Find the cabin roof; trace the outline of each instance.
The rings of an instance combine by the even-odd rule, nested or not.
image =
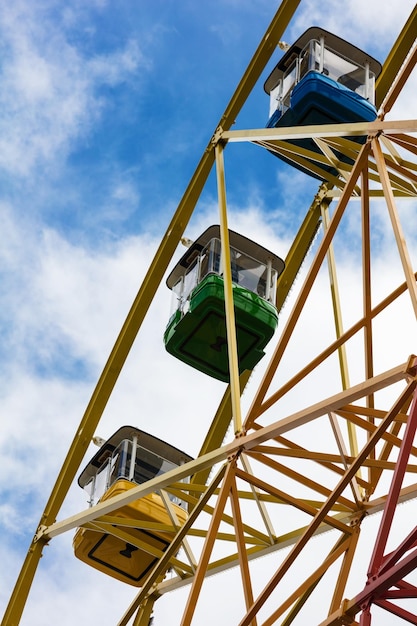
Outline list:
[[[167,286],[172,289],[196,257],[212,238],[216,238],[220,239],[220,225],[212,225],[203,232],[190,246],[170,273],[166,281]],[[279,276],[285,267],[284,261],[279,257],[262,246],[247,238],[229,229],[229,240],[230,246],[237,249],[255,259],[266,264],[270,258],[272,261],[272,266],[277,272]]]
[[[155,453],[163,458],[176,464],[181,465],[194,459],[192,457],[160,439],[144,431],[132,426],[123,426],[118,430],[103,444],[90,461],[79,476],[78,481],[79,486],[84,488],[95,474],[104,461],[111,455],[116,447],[125,439],[132,439],[133,435],[137,435],[139,445]]]
[[[313,26],[303,33],[289,48],[269,75],[264,84],[264,90],[268,94],[274,89],[295,58],[307,44],[310,40],[319,39],[323,36],[326,44],[329,48],[341,54],[347,58],[362,66],[369,62],[370,70],[374,73],[377,78],[382,69],[381,63],[354,45],[339,37],[317,26]]]

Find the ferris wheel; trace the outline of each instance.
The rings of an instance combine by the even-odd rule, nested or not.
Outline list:
[[[161,596],[187,587],[187,600],[175,624],[192,625],[206,580],[233,570],[235,583],[241,590],[239,626],[313,623],[322,626],[375,623],[375,610],[387,612],[395,622],[417,623],[415,571],[417,567],[417,526],[414,522],[393,545],[390,538],[399,504],[416,499],[417,353],[415,330],[404,333],[403,318],[417,326],[417,273],[406,240],[411,225],[400,206],[417,196],[417,120],[386,121],[417,61],[417,8],[412,12],[383,66],[368,54],[320,27],[310,28],[285,50],[264,85],[271,102],[268,126],[261,129],[231,130],[232,125],[279,43],[300,2],[283,0],[207,146],[162,240],[93,393],[46,506],[1,625],[18,625],[45,545],[63,533],[73,533],[75,556],[89,566],[136,589],[132,602],[120,618],[119,625],[149,626]],[[197,459],[135,426],[125,426],[104,442],[83,469],[83,459],[136,336],[184,233],[212,168],[217,176],[219,221],[187,245],[187,249],[166,279],[176,303],[163,335],[167,353],[201,372],[202,389],[206,375],[228,383]],[[317,180],[317,189],[285,259],[229,228],[224,153],[228,147],[249,142]],[[375,277],[381,270],[374,259],[373,219],[382,212],[389,219],[401,280],[388,284],[382,294],[375,287]],[[65,519],[55,521],[75,477],[89,495],[90,508]],[[347,227],[356,279],[352,285],[338,279],[338,253],[345,245]],[[264,369],[244,415],[240,398],[259,361]],[[311,328],[312,347],[298,343],[297,328]],[[318,302],[315,289],[323,280],[328,284],[329,303]],[[213,619],[221,623],[222,596],[213,603]],[[344,306],[348,300],[356,305],[345,327]],[[261,576],[257,565],[262,556],[268,564]],[[366,530],[370,518],[376,520],[371,533]],[[230,440],[225,437],[231,424],[234,432]],[[271,356],[263,356],[267,346],[272,347]],[[400,348],[387,356],[391,344]]]

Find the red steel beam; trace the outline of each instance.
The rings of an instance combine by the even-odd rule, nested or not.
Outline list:
[[[395,615],[409,622],[409,623],[417,625],[417,617],[413,614],[403,608],[393,604],[385,600],[376,601],[375,604]]]
[[[383,605],[387,597],[391,597],[390,587],[398,585],[401,586],[403,578],[411,572],[417,567],[417,549],[416,549],[391,568],[380,575],[378,574],[369,579],[363,591],[356,596],[353,601],[349,602],[349,607],[346,612],[349,615],[356,614],[361,608],[362,612],[360,624],[362,626],[367,625],[368,613],[370,616],[370,609],[372,604]],[[416,621],[410,623],[417,623],[417,615],[409,613]]]
[[[417,392],[415,392],[410,412],[396,465],[368,570],[368,578],[365,588],[350,603],[347,612],[351,614],[361,609],[360,626],[371,626],[371,606],[374,604],[417,626],[417,615],[393,604],[388,599],[417,598],[417,588],[402,579],[417,567],[417,525],[393,552],[384,554],[392,524],[401,488],[417,428]]]
[[[399,452],[399,454],[383,514],[374,549],[368,570],[368,576],[373,576],[381,567],[383,563],[383,556],[398,501],[412,446],[417,428],[417,393],[414,391],[414,396],[410,411],[409,417]]]
[[[379,574],[393,566],[405,553],[413,548],[417,547],[417,527],[415,527],[397,548],[389,554],[384,557],[383,562],[379,570]]]

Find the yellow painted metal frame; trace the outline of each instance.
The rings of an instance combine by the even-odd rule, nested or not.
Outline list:
[[[329,608],[329,616],[320,626],[353,623],[359,608],[343,598],[364,517],[383,509],[385,497],[376,492],[386,473],[392,471],[401,443],[401,435],[411,400],[417,385],[417,358],[413,357],[385,372],[375,376],[373,320],[405,293],[417,318],[416,270],[412,267],[396,205],[396,199],[417,197],[417,142],[411,134],[417,132],[417,120],[384,121],[416,62],[417,7],[412,13],[389,56],[377,84],[377,100],[382,112],[376,122],[314,127],[236,131],[230,129],[295,12],[299,0],[283,0],[208,145],[163,238],[94,391],[47,504],[2,621],[3,626],[18,625],[44,545],[57,536],[81,526],[108,529],[118,509],[150,493],[168,491],[188,502],[189,515],[118,624],[148,626],[153,604],[160,595],[189,584],[190,592],[180,626],[191,625],[204,578],[238,565],[245,603],[240,626],[258,623],[257,614],[314,536],[331,528],[340,535],[324,557],[284,601],[270,612],[263,624],[272,624],[282,617],[281,625],[291,625],[331,564],[340,566]],[[60,508],[79,467],[145,315],[185,229],[214,162],[217,168],[222,243],[227,251],[227,214],[223,151],[228,144],[244,141],[275,151],[321,175],[320,165],[331,160],[340,170],[341,177],[328,176],[308,210],[287,259],[287,266],[279,282],[278,308],[282,307],[324,215],[326,223],[322,238],[245,419],[241,417],[240,395],[249,375],[238,377],[235,356],[233,310],[227,274],[225,279],[231,382],[196,460],[65,520],[56,521]],[[275,375],[314,283],[332,245],[334,237],[350,199],[362,199],[363,316],[346,331],[339,324],[337,338],[282,386],[274,387]],[[365,380],[353,387],[345,375],[341,391],[299,411],[276,419],[270,412],[289,391],[330,356],[341,351],[349,339],[364,331]],[[369,202],[376,196],[385,199],[406,280],[376,305],[371,300]],[[324,418],[330,419],[339,453],[297,443],[295,431]],[[261,592],[256,595],[251,577],[251,560],[286,547],[290,549]],[[304,521],[298,526],[276,535],[268,510],[279,506],[297,513]],[[321,157],[287,143],[289,138],[313,137],[324,150]],[[375,393],[400,386],[394,402],[388,409],[375,408]],[[326,480],[286,462],[310,463],[326,472]],[[290,479],[311,495],[297,495],[276,486]],[[417,481],[413,480],[401,490],[401,502],[417,496]],[[258,526],[244,516],[248,504],[260,512],[262,524]],[[345,448],[341,429],[343,425],[361,441],[360,445],[351,439],[350,449]],[[355,160],[351,167],[334,160],[334,147]],[[232,418],[237,438],[222,447],[223,437]],[[412,449],[407,471],[411,478],[417,473],[417,449]],[[266,481],[252,467],[253,463],[274,473],[275,480]],[[367,144],[360,146],[348,138],[362,133],[368,136]],[[215,546],[218,540],[230,548],[226,555],[216,556]],[[326,216],[331,199],[339,198],[330,220]],[[165,572],[171,563],[177,576],[164,581]],[[216,468],[215,476],[207,482],[211,469]],[[202,522],[203,514],[211,520],[208,525]]]

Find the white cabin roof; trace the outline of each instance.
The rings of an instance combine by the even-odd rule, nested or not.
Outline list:
[[[105,460],[112,454],[114,450],[123,440],[127,439],[131,440],[135,434],[138,438],[138,445],[179,466],[194,459],[192,457],[160,439],[144,431],[132,426],[123,426],[117,431],[103,444],[90,461],[79,476],[78,481],[79,486],[84,488],[95,475]]]
[[[317,26],[313,26],[303,33],[285,53],[266,80],[264,86],[264,90],[268,94],[275,88],[281,78],[293,61],[310,40],[319,40],[324,36],[325,45],[329,48],[363,67],[368,63],[371,71],[376,77],[380,74],[382,67],[378,61],[354,45],[339,37]]]
[[[170,273],[166,281],[167,286],[172,289],[184,274],[190,265],[203,248],[207,245],[209,241],[215,238],[220,239],[220,225],[212,225],[203,232],[190,246]],[[262,246],[247,238],[229,229],[229,242],[230,246],[265,264],[266,265],[268,260],[272,260],[272,268],[276,270],[279,277],[285,266],[284,261],[279,257]]]

